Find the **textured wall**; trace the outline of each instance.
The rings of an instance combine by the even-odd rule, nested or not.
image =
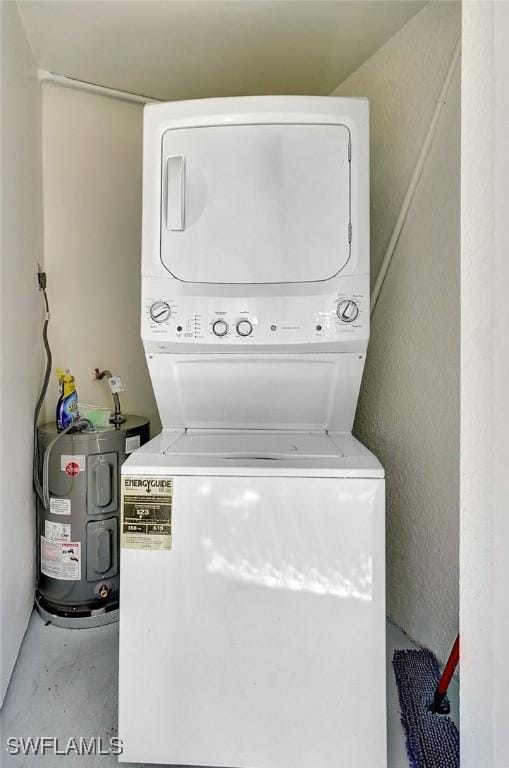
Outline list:
[[[509,307],[507,296],[509,281],[508,243],[509,239],[509,3],[466,2],[463,11],[461,236],[462,256],[461,269],[462,319],[461,377],[461,537],[460,556],[461,586],[461,763],[464,768],[509,768],[509,667],[508,663],[509,631],[508,589],[509,579],[509,520],[508,509],[509,487],[509,357],[508,353]]]
[[[436,0],[430,3],[334,91],[331,95],[350,96],[369,96],[371,109],[371,206],[372,228],[372,283],[375,278],[390,238],[435,105],[456,43],[460,35],[460,3]]]
[[[357,435],[380,457],[387,471],[387,571],[388,613],[414,638],[445,658],[458,628],[459,359],[459,208],[460,174],[459,71],[447,96],[447,102],[373,318],[372,333],[355,427]],[[460,33],[460,9],[456,3],[431,2],[425,8],[334,92],[338,95],[364,95],[370,97],[372,140],[372,276],[376,277]]]
[[[43,162],[45,249],[51,316],[50,336],[55,367],[68,367],[76,377],[81,402],[112,406],[107,384],[93,380],[94,367],[104,367],[121,376],[127,387],[121,398],[123,411],[150,416],[154,435],[161,430],[141,341],[139,309],[140,295],[142,128],[142,106],[47,84],[43,86]],[[58,395],[56,377],[52,375],[46,406],[46,418],[53,421],[56,400]]]
[[[36,288],[37,261],[42,262],[41,112],[40,89],[34,62],[14,3],[2,2],[0,6],[1,46],[1,247],[0,342],[1,346],[0,463],[0,706],[3,699],[33,605],[35,572],[34,537],[35,508],[32,487],[32,428],[33,411],[41,376],[42,352],[42,299]]]

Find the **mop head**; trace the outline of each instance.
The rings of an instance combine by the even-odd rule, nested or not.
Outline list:
[[[401,713],[401,721],[406,733],[406,746],[411,768],[459,768],[459,733],[455,724],[448,716],[433,714],[430,709],[435,689],[440,677],[440,669],[436,658],[430,651],[417,650],[395,650],[393,658],[393,664],[398,690]]]

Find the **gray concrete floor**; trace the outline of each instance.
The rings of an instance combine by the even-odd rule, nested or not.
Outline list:
[[[110,737],[117,733],[117,668],[118,624],[87,630],[68,630],[45,624],[38,614],[34,613],[31,618],[9,688],[1,715],[2,748],[0,754],[0,767],[5,768],[53,768],[64,763],[67,768],[106,768],[119,765],[114,755],[56,756],[52,753],[34,756],[12,756],[5,751],[7,737],[47,736],[58,737],[59,745],[65,745],[70,737],[102,737],[105,747]],[[391,662],[394,649],[416,647],[395,625],[387,623],[388,715],[388,768],[408,768],[403,731],[400,720],[397,692]],[[458,723],[458,683],[454,681],[451,691],[452,716]],[[150,768],[144,765],[131,768]]]

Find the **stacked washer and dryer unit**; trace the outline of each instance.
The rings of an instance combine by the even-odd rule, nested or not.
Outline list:
[[[386,764],[385,651],[384,471],[376,458],[351,435],[369,335],[369,109],[365,99],[298,97],[247,97],[150,105],[145,111],[144,146],[142,273],[142,337],[163,427],[162,434],[132,454],[123,466],[122,572],[120,626],[119,734],[124,746],[123,761],[203,766],[266,768],[383,768]]]

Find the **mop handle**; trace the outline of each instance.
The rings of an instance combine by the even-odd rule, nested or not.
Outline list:
[[[445,666],[437,687],[440,694],[445,695],[459,660],[459,634],[458,634],[455,641],[447,662]]]
[[[447,691],[451,680],[459,660],[459,634],[458,634],[442,674],[435,690],[433,702],[430,706],[431,711],[435,714],[449,714],[450,710],[450,706],[446,696]]]

